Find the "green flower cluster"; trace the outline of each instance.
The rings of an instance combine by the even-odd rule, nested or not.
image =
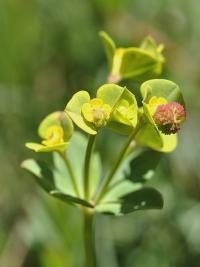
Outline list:
[[[180,129],[181,123],[185,121],[185,105],[179,86],[171,81],[163,79],[149,79],[161,73],[164,60],[162,53],[163,45],[156,45],[155,41],[149,37],[145,39],[139,48],[117,48],[109,36],[102,31],[100,35],[103,41],[109,65],[108,82],[97,89],[94,98],[86,91],[81,90],[74,94],[68,102],[64,110],[55,112],[47,116],[39,125],[38,134],[42,140],[38,143],[26,143],[26,147],[37,152],[55,152],[54,156],[56,168],[48,168],[44,170],[44,164],[31,159],[23,162],[22,167],[32,173],[35,177],[39,178],[38,182],[49,194],[71,204],[81,205],[99,212],[120,215],[140,209],[161,208],[163,203],[160,193],[150,188],[142,188],[146,176],[136,178],[140,181],[136,184],[133,178],[132,166],[137,169],[142,166],[135,163],[135,149],[140,148],[141,155],[136,161],[141,164],[145,163],[145,170],[149,175],[158,162],[161,152],[171,152],[177,147],[177,133]],[[93,151],[96,135],[101,134],[102,128],[108,128],[122,135],[128,136],[127,140],[118,157],[107,176],[101,180],[101,174],[97,171],[102,168],[99,154]],[[141,99],[137,99],[134,94],[135,90],[134,82],[132,88],[128,88],[115,84],[124,79],[130,79],[134,81],[143,81],[140,87]],[[116,176],[121,166],[122,161],[126,162],[125,169],[120,174],[120,178],[114,185],[121,187],[115,190],[115,186],[111,183]],[[77,139],[77,133],[74,129],[74,124],[88,135],[88,144],[83,135]],[[67,189],[60,180],[60,176],[68,177]],[[48,178],[43,180],[45,174],[52,176],[53,184]],[[153,155],[147,170],[148,154]],[[64,161],[67,171],[63,174],[62,160]],[[126,179],[127,173],[131,173],[128,180]],[[78,165],[74,165],[80,155]],[[77,143],[74,147],[73,139]],[[97,177],[98,183],[94,178]],[[84,153],[84,159],[81,158]]]
[[[107,127],[122,134],[128,135],[132,133],[137,129],[137,133],[135,140],[138,144],[151,147],[151,148],[165,152],[169,152],[175,149],[177,142],[176,130],[167,135],[161,131],[155,121],[155,114],[158,107],[172,102],[179,103],[179,105],[184,106],[181,93],[179,87],[174,83],[170,81],[161,79],[150,80],[142,84],[141,88],[142,100],[143,106],[138,108],[136,98],[132,92],[126,88],[115,84],[106,84],[102,86],[97,90],[96,97],[92,99],[87,91],[80,91],[74,94],[66,106],[65,111],[61,112],[55,112],[47,116],[40,125],[38,131],[41,138],[43,139],[42,144],[30,143],[25,144],[27,147],[38,152],[47,152],[55,150],[64,150],[66,149],[73,134],[73,123],[90,135],[96,135],[103,127]],[[184,117],[179,123],[183,123]]]

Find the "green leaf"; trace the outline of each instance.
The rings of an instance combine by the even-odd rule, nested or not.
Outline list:
[[[93,208],[93,205],[85,200],[83,199],[77,198],[79,197],[74,197],[70,195],[68,195],[56,190],[52,191],[50,191],[50,195],[51,195],[65,202],[65,203],[69,203],[70,202],[72,204],[78,204],[88,207]]]
[[[38,131],[39,136],[43,139],[45,139],[46,135],[46,132],[48,128],[54,125],[57,125],[62,127],[64,131],[64,140],[67,141],[71,138],[72,135],[74,130],[73,128],[73,124],[71,120],[65,112],[61,111],[57,111],[50,114],[42,120],[42,121],[39,126]]]
[[[108,34],[103,31],[101,31],[100,30],[99,35],[103,43],[104,47],[108,62],[109,68],[110,69],[112,68],[113,60],[114,53],[116,48],[115,44],[111,38],[110,38]]]
[[[156,168],[162,156],[162,153],[152,150],[143,150],[133,157],[133,158],[130,162],[130,168],[128,172],[126,174],[126,179],[129,179],[133,181],[134,182],[139,183],[137,182],[143,183],[150,179],[154,174]]]
[[[61,183],[60,179],[65,178],[67,182],[67,177],[61,177],[57,175],[56,170],[55,170],[51,168],[44,162],[37,160],[29,159],[22,162],[21,167],[33,175],[34,178],[41,187],[48,193],[52,196],[59,198],[70,204],[80,204],[87,207],[92,207],[92,205],[86,201],[75,196],[68,194],[65,192],[65,188],[63,187],[64,183]],[[66,183],[67,187],[69,183]]]
[[[26,160],[21,163],[21,167],[33,175],[33,176],[37,182],[46,192],[50,192],[50,191],[55,189],[55,183],[53,174],[52,170],[46,163],[39,160],[29,159]]]
[[[163,199],[161,194],[156,190],[152,188],[143,188],[134,192],[127,194],[121,198],[117,201],[108,201],[110,202],[100,204],[95,208],[98,212],[111,215],[115,215],[118,216],[127,214],[136,211],[140,210],[157,209],[162,209],[163,205]]]
[[[141,90],[142,98],[143,98],[145,103],[148,103],[151,97],[155,96],[164,98],[169,102],[177,102],[183,105],[184,105],[184,101],[179,86],[175,83],[169,80],[161,79],[154,79],[146,81],[142,84],[140,90]]]
[[[129,213],[135,210],[157,209],[159,209],[163,208],[163,199],[161,193],[156,190],[152,188],[144,188],[135,192],[128,194],[122,198],[121,199],[121,212],[124,214]]]
[[[69,195],[71,195],[75,196],[76,194],[74,190],[74,189],[69,172],[63,159],[60,155],[60,154],[55,152],[54,154],[53,152],[53,160],[54,166],[53,173],[56,185],[56,188],[65,193]]]
[[[68,103],[65,109],[65,111],[76,125],[84,131],[90,134],[94,135],[98,132],[88,123],[87,124],[81,114],[81,110],[84,103],[88,103],[90,101],[90,97],[88,92],[86,91],[79,91],[73,95],[71,99]]]
[[[104,203],[116,201],[125,195],[135,191],[141,188],[142,186],[142,184],[140,183],[134,183],[131,181],[127,179],[127,180],[121,177],[122,178],[118,181],[114,183],[112,183],[112,186],[110,186],[108,191],[104,197],[102,198],[101,203]]]
[[[76,131],[73,136],[67,151],[66,150],[66,154],[71,163],[72,167],[73,170],[77,180],[77,184],[82,197],[84,195],[83,184],[83,172],[84,164],[85,152],[87,145],[87,137],[81,133]]]

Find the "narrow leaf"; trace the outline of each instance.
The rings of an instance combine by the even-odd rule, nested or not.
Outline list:
[[[78,204],[88,207],[93,208],[93,205],[85,200],[81,199],[77,197],[74,197],[70,195],[63,193],[59,191],[53,190],[55,191],[50,191],[50,195],[51,195],[65,202],[65,203],[69,203]]]

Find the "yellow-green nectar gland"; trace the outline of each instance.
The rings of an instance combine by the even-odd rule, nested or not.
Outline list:
[[[64,142],[64,132],[62,127],[57,125],[52,125],[54,126],[50,126],[47,130],[45,136],[45,140],[42,141],[42,144],[47,146],[60,144]]]
[[[83,104],[82,109],[82,114],[85,120],[93,124],[96,128],[100,128],[105,126],[110,118],[111,108],[109,105],[104,103],[102,99],[98,98],[95,98],[91,100],[89,101],[91,102]]]
[[[152,116],[155,112],[158,106],[163,105],[168,103],[168,102],[164,97],[160,97],[155,96],[151,97],[148,103],[148,104],[150,111],[150,112]]]

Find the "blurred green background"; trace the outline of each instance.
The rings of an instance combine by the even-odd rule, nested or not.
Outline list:
[[[185,97],[187,105],[187,123],[182,127],[177,150],[169,155],[165,155],[152,182],[164,195],[165,205],[163,211],[153,211],[139,212],[120,218],[97,216],[96,245],[99,267],[200,267],[200,144],[199,140],[200,132],[199,122],[200,58],[199,48],[200,38],[200,0],[71,0],[0,0],[0,267],[83,267],[82,218],[78,210],[51,198],[39,188],[36,184],[20,167],[21,161],[28,157],[35,157],[35,154],[25,149],[24,142],[38,139],[36,129],[41,119],[50,112],[63,109],[72,94],[83,88],[93,92],[105,79],[107,71],[106,59],[98,35],[99,30],[105,30],[121,45],[138,45],[146,35],[151,34],[157,41],[165,44],[165,56],[167,60],[162,77],[170,79],[179,84]],[[112,160],[111,146],[113,151],[117,145],[117,135],[109,147],[104,148],[104,163]],[[50,159],[44,154],[43,159]],[[104,143],[102,138],[100,146]]]

